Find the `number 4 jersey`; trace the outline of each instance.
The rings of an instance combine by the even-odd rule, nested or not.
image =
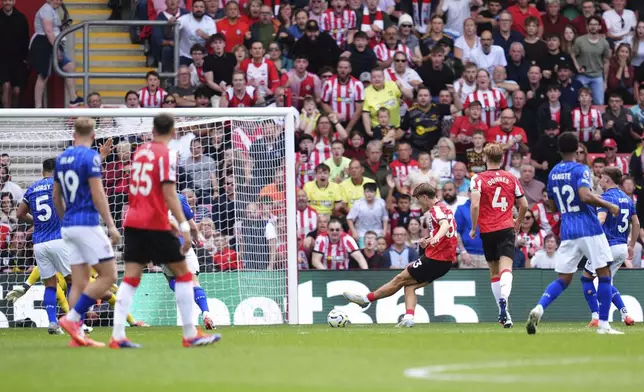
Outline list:
[[[176,182],[176,174],[177,156],[175,152],[170,150],[164,143],[150,142],[142,145],[136,150],[133,156],[131,165],[129,199],[129,207],[123,227],[160,231],[167,231],[171,229],[168,216],[168,208],[162,190],[162,183]]]
[[[481,233],[486,233],[499,231],[514,227],[513,212],[512,212],[515,200],[524,196],[523,191],[518,179],[512,174],[503,170],[487,170],[473,176],[470,185],[470,191],[480,193],[480,207],[478,223]]]
[[[426,214],[426,221],[431,237],[435,236],[439,230],[441,221],[448,220],[449,228],[446,234],[442,237],[438,243],[433,246],[429,244],[425,249],[425,256],[430,259],[440,261],[446,261],[451,262],[456,260],[456,249],[457,245],[456,228],[456,224],[452,212],[444,202],[437,202]]]
[[[554,200],[557,208],[562,213],[561,224],[561,240],[570,240],[585,237],[589,237],[597,235],[601,235],[603,231],[596,214],[595,208],[582,202],[579,197],[579,189],[585,187],[592,189],[590,170],[587,166],[575,162],[567,161],[562,161],[553,167],[549,175],[547,190],[548,196],[550,200]]]

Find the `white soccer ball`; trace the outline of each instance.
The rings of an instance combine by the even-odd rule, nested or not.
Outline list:
[[[329,313],[327,319],[330,326],[334,328],[341,328],[345,326],[350,323],[348,315],[342,311],[337,309],[332,309]]]

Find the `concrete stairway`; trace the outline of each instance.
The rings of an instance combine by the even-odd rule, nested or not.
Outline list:
[[[96,26],[90,28],[89,41],[89,71],[100,72],[137,73],[150,71],[154,69],[146,67],[146,59],[142,45],[131,44],[128,27],[112,26]],[[77,91],[86,97],[89,92],[99,92],[103,98],[103,104],[123,104],[125,95],[128,90],[137,90],[146,84],[143,78],[139,79],[123,78],[113,79],[91,78],[89,91],[83,92],[83,79],[76,79]],[[91,20],[107,20],[111,12],[107,7],[105,0],[64,0],[71,16],[75,23]],[[83,38],[82,31],[76,31],[74,35],[74,58],[77,72],[83,72]]]

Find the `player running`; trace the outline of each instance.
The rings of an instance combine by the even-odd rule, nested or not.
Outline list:
[[[198,276],[199,272],[199,261],[192,245],[189,250],[185,253],[186,262],[189,270],[193,275],[193,285],[194,301],[198,306],[202,313],[202,317],[205,328],[209,330],[216,329],[215,324],[209,312],[209,307],[206,293],[200,285]],[[177,196],[181,205],[184,214],[190,226],[191,237],[198,238],[198,230],[194,220],[194,213],[189,205],[186,197],[182,194],[178,192]],[[170,290],[175,291],[176,280],[171,270],[163,263],[162,268],[168,280]],[[172,215],[170,210],[168,213],[172,228],[178,235],[179,229],[177,220]],[[178,238],[181,246],[183,246],[183,238],[179,234]]]
[[[549,175],[547,190],[549,199],[547,203],[554,203],[562,215],[561,228],[561,245],[557,251],[555,269],[560,276],[547,287],[538,304],[529,314],[526,329],[529,334],[535,334],[537,326],[545,310],[569,285],[580,261],[584,256],[588,258],[590,269],[596,272],[599,278],[597,294],[599,302],[599,322],[597,334],[623,334],[613,329],[607,321],[611,304],[612,287],[609,264],[613,261],[609,245],[593,206],[599,207],[609,211],[615,216],[620,216],[620,207],[593,194],[590,170],[587,166],[577,163],[575,157],[579,142],[576,135],[570,132],[565,132],[559,136],[558,145],[563,160],[554,167]]]
[[[193,277],[187,266],[184,255],[191,247],[192,240],[189,226],[177,197],[176,186],[176,175],[177,155],[167,147],[168,142],[173,139],[175,133],[174,120],[169,114],[156,115],[153,121],[153,140],[137,148],[131,161],[132,169],[129,196],[129,210],[124,223],[125,239],[124,259],[125,263],[125,274],[117,292],[117,301],[114,313],[114,326],[109,345],[112,348],[140,348],[141,346],[130,341],[125,335],[125,322],[144,268],[150,262],[165,264],[176,278],[175,293],[183,328],[183,347],[192,347],[210,345],[220,340],[220,334],[208,335],[198,330],[193,323]],[[172,232],[168,216],[168,208],[177,220],[184,242],[182,247]]]
[[[364,307],[377,300],[389,297],[405,287],[405,301],[406,313],[398,326],[410,327],[414,326],[414,315],[417,302],[417,296],[415,290],[426,286],[447,273],[456,257],[457,238],[456,233],[456,225],[452,213],[444,202],[437,200],[436,189],[426,182],[416,187],[412,196],[417,199],[421,206],[422,211],[426,213],[426,220],[431,236],[422,239],[419,243],[421,248],[425,249],[424,254],[416,261],[410,264],[389,282],[376,290],[366,295],[344,292],[344,297],[349,301]]]
[[[485,146],[484,155],[488,169],[473,176],[470,187],[471,211],[472,228],[469,235],[473,240],[476,236],[476,226],[479,225],[485,258],[489,265],[492,292],[497,303],[499,311],[498,321],[506,328],[511,328],[513,324],[508,309],[508,302],[512,288],[513,277],[512,270],[515,247],[516,232],[528,209],[528,204],[518,179],[510,173],[501,169],[504,151],[503,146],[497,143],[490,143]],[[513,207],[516,203],[518,207],[518,216],[515,224],[513,218]]]
[[[62,221],[61,235],[68,249],[73,283],[69,296],[69,304],[73,307],[68,314],[60,318],[59,325],[72,337],[71,346],[81,346],[104,347],[105,344],[94,341],[85,336],[82,330],[82,317],[110,288],[117,281],[117,274],[113,246],[120,242],[120,234],[116,228],[111,216],[101,177],[102,167],[99,153],[90,148],[94,141],[95,120],[80,117],[74,122],[74,145],[66,149],[57,159],[55,166],[53,196],[55,209]],[[111,244],[99,223],[99,215],[107,225],[108,232],[111,238]],[[90,283],[90,268],[94,268],[98,274],[96,280]]]
[[[610,265],[611,280],[616,273],[627,258],[632,258],[633,248],[637,242],[640,229],[640,225],[632,199],[619,189],[618,185],[621,181],[622,173],[620,169],[615,167],[605,167],[601,173],[599,184],[604,191],[601,198],[618,206],[620,211],[619,217],[615,217],[609,214],[606,208],[598,208],[598,218],[610,246],[613,261]],[[581,278],[583,292],[592,314],[592,318],[589,327],[597,327],[599,323],[599,309],[594,282],[594,271],[589,260]],[[628,314],[626,307],[617,288],[611,286],[612,302],[620,312],[622,320],[627,326],[632,326],[636,323]],[[629,242],[629,224],[632,225]]]

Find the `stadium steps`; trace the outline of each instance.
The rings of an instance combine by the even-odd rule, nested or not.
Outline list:
[[[146,59],[143,45],[131,44],[128,26],[92,26],[89,33],[89,71],[100,72],[131,73],[144,73],[153,69],[146,66]],[[129,90],[137,90],[145,84],[143,79],[130,79],[126,78],[118,79],[91,78],[89,91],[84,93],[85,97],[89,92],[99,92],[102,96],[102,102],[106,105],[123,105],[125,93]],[[74,23],[91,20],[107,20],[111,13],[105,0],[66,0],[65,2]],[[74,60],[77,72],[83,72],[83,36],[82,31],[76,31],[74,35]],[[79,93],[83,92],[83,78],[75,79],[76,86]]]

